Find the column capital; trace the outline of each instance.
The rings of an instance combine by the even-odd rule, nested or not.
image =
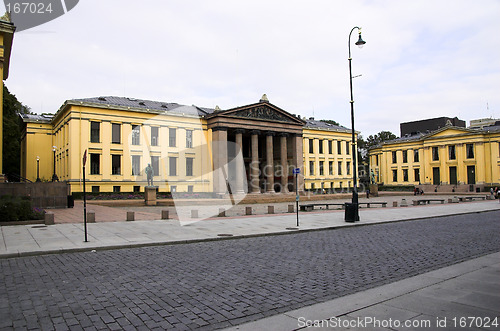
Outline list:
[[[251,135],[260,135],[261,133],[261,131],[259,130],[252,130],[250,131]]]
[[[289,133],[283,132],[282,132],[278,134],[280,137],[288,137],[289,135]]]
[[[235,134],[243,134],[245,131],[245,129],[237,129],[233,132],[235,132]]]
[[[221,126],[217,127],[213,127],[212,129],[212,132],[217,131],[226,131],[229,129],[226,127]]]
[[[276,134],[277,133],[272,131],[268,131],[264,134],[267,136],[275,136]]]

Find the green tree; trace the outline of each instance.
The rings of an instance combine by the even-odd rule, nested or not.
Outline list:
[[[30,112],[30,108],[19,102],[15,95],[11,94],[5,84],[3,87],[3,172],[8,175],[11,174],[19,176],[20,174],[20,151],[21,129],[19,114],[25,114]],[[9,175],[9,180],[14,180],[16,179]]]
[[[341,125],[337,122],[333,120],[319,120],[322,122],[338,126],[339,126]]]

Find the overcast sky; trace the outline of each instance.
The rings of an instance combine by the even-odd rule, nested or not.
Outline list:
[[[53,113],[68,99],[114,95],[185,104],[226,109],[257,102],[265,92],[271,103],[291,113],[318,119],[333,119],[350,128],[348,53],[348,35],[353,26],[362,27],[362,35],[367,44],[361,49],[354,45],[358,34],[354,31],[351,42],[353,76],[363,75],[354,79],[355,127],[364,137],[386,129],[399,136],[399,123],[409,121],[444,116],[457,117],[467,120],[500,116],[500,0],[343,1],[325,0],[298,1],[228,0],[181,1],[161,0],[83,0],[68,13],[50,22],[15,34],[9,76],[6,86],[35,113]]]

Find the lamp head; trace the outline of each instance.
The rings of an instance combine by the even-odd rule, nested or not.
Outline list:
[[[355,44],[360,48],[364,47],[363,46],[366,42],[362,39],[361,34],[361,29],[359,32],[359,36],[358,40]]]

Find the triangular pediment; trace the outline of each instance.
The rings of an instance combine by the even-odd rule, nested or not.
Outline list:
[[[228,117],[243,118],[255,120],[272,121],[285,123],[299,125],[304,125],[304,121],[287,112],[280,108],[270,103],[266,102],[263,102],[255,104],[240,107],[218,112],[211,115],[214,116],[219,116]]]
[[[443,137],[460,135],[473,133],[477,133],[477,131],[473,129],[464,128],[460,127],[452,126],[450,127],[444,127],[434,131],[430,133],[425,137],[428,138],[436,138]]]

